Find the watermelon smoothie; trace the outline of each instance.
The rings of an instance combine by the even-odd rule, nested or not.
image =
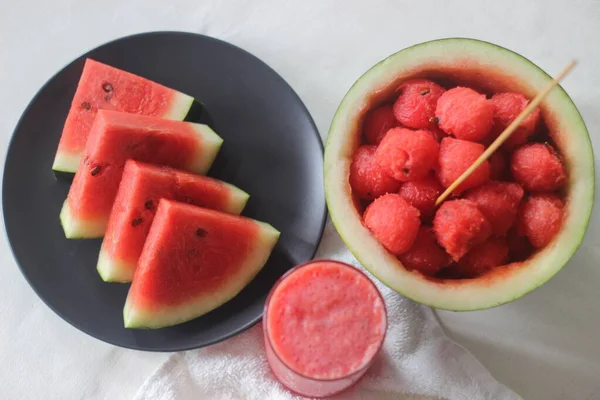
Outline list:
[[[325,397],[343,391],[358,381],[368,369],[382,345],[387,327],[387,318],[385,304],[378,290],[371,280],[355,268],[343,263],[331,261],[314,261],[295,268],[282,277],[271,291],[265,306],[263,325],[267,358],[276,377],[291,390],[302,395],[312,397]]]

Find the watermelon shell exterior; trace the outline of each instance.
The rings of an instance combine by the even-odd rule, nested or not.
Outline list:
[[[549,245],[524,262],[507,265],[477,279],[459,280],[443,280],[429,279],[418,273],[406,270],[396,257],[387,252],[361,223],[361,217],[354,204],[348,179],[352,157],[360,142],[362,120],[369,109],[388,100],[402,81],[418,76],[433,79],[443,83],[470,85],[487,93],[510,91],[520,92],[531,99],[549,84],[552,78],[541,69],[523,56],[491,43],[471,39],[451,38],[422,43],[397,52],[374,66],[356,81],[342,101],[331,123],[325,150],[324,173],[326,198],[331,218],[343,240],[361,263],[380,280],[395,291],[420,303],[447,310],[462,311],[490,308],[517,299],[548,281],[564,266],[575,252],[584,237],[593,206],[594,188],[594,157],[588,132],[581,116],[573,102],[561,86],[554,88],[541,105],[542,116],[556,145],[563,156],[568,172],[565,213],[562,230]]]

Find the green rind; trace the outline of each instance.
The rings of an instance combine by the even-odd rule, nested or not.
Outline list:
[[[80,239],[101,238],[104,234],[106,227],[106,221],[83,221],[75,218],[71,211],[67,200],[64,201],[60,214],[60,219],[66,238],[71,239]]]
[[[199,152],[190,168],[191,171],[201,174],[206,174],[212,165],[223,143],[223,139],[206,124],[189,123],[198,135],[201,142]]]
[[[103,281],[108,282],[128,283],[132,281],[135,269],[135,265],[131,265],[128,263],[112,258],[105,252],[103,247],[101,247],[99,254],[97,266],[97,270]]]
[[[52,167],[53,171],[61,173],[69,173],[73,174],[77,171],[81,158],[83,152],[75,154],[62,151],[58,151],[56,155]]]
[[[225,182],[222,182],[229,188],[230,198],[227,206],[224,211],[231,214],[240,215],[246,206],[250,196],[248,193],[233,185]]]
[[[261,227],[261,232],[253,255],[249,257],[245,265],[240,267],[236,276],[230,277],[229,284],[214,293],[209,297],[205,296],[195,299],[191,299],[188,303],[173,307],[152,307],[152,309],[144,309],[136,307],[128,294],[123,312],[124,324],[125,328],[136,329],[156,329],[182,323],[199,317],[211,311],[232,299],[245,287],[250,283],[266,263],[273,249],[279,238],[280,233],[270,225],[256,221]]]
[[[466,311],[490,308],[512,301],[532,291],[552,278],[568,261],[576,251],[584,237],[593,206],[595,177],[594,158],[590,138],[583,119],[568,94],[559,86],[550,93],[543,104],[558,117],[559,127],[569,134],[569,141],[565,143],[566,151],[562,150],[569,164],[570,180],[567,214],[563,228],[554,242],[518,268],[497,273],[499,279],[494,279],[494,273],[486,279],[440,282],[428,280],[415,273],[409,272],[374,239],[360,221],[360,217],[353,205],[347,180],[352,149],[346,136],[351,130],[351,126],[365,106],[367,97],[407,71],[413,70],[421,64],[435,61],[443,65],[453,64],[458,65],[466,59],[475,61],[488,68],[503,69],[507,75],[515,76],[535,92],[539,92],[552,78],[537,66],[522,56],[507,49],[484,41],[462,38],[451,38],[422,43],[397,52],[374,66],[355,82],[342,101],[334,116],[326,143],[324,169],[326,199],[332,220],[341,237],[359,261],[387,286],[413,300],[436,308],[457,311]]]
[[[161,118],[173,120],[184,121],[190,112],[190,111],[195,109],[194,106],[196,104],[196,100],[192,97],[184,93],[180,92],[176,92],[173,97],[169,108]]]

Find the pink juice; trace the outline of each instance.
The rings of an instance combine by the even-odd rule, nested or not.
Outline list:
[[[342,263],[330,261],[315,261],[293,269],[280,280],[272,290],[266,303],[263,324],[267,356],[274,373],[283,384],[298,394],[315,397],[329,396],[348,388],[364,375],[382,345],[387,326],[386,311],[382,297],[372,281],[357,269]]]

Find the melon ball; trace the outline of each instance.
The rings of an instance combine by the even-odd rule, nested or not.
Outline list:
[[[396,91],[400,93],[393,106],[395,118],[402,124],[408,127],[416,129],[425,129],[432,125],[432,119],[435,115],[436,107],[438,100],[445,90],[437,84],[431,81],[424,79],[413,79],[403,83]]]
[[[443,188],[434,175],[431,174],[420,180],[411,181],[403,183],[400,187],[398,194],[419,210],[423,217],[428,217],[432,216],[435,208],[435,202],[443,191]]]
[[[414,131],[404,128],[394,128],[388,132],[379,145],[376,152],[376,159],[381,169],[397,180],[402,181],[407,181],[421,179],[428,175],[432,171],[436,164],[439,151],[439,145],[429,132],[421,130]]]
[[[554,194],[533,194],[521,204],[518,215],[518,219],[519,231],[527,237],[532,245],[537,249],[542,248],[549,244],[555,236],[560,230],[562,225],[564,210],[564,204],[560,197]]]
[[[461,259],[472,247],[485,241],[490,237],[492,232],[490,224],[474,202],[463,199],[444,201],[437,211],[434,217],[433,226],[438,242],[455,261]]]
[[[524,190],[519,184],[512,182],[502,182],[492,181],[473,189],[472,189],[465,194],[464,198],[475,203],[490,224],[492,229],[492,233],[496,236],[505,236],[513,224],[519,209],[519,205],[524,194]]]
[[[438,119],[439,126],[444,132],[454,135],[456,138],[471,141],[482,141],[490,132],[492,125],[494,114],[494,106],[487,100],[485,95],[479,93],[472,89],[464,87],[457,87],[444,92],[441,96],[438,101],[435,114]]]
[[[420,229],[413,245],[407,252],[398,257],[399,259],[406,268],[410,270],[416,270],[427,276],[432,276],[439,272],[442,268],[446,267],[450,264],[451,260],[448,254],[437,244],[435,233],[431,227],[422,226]]]
[[[369,205],[364,214],[364,224],[371,231],[375,237],[387,250],[396,255],[399,255],[409,250],[415,241],[420,226],[419,211],[405,200],[399,194],[387,194],[378,198]]]
[[[510,175],[508,160],[507,154],[498,148],[489,158],[490,172],[490,179],[494,180],[503,181],[509,179]]]
[[[509,247],[505,238],[492,238],[476,246],[467,253],[458,263],[458,269],[461,276],[465,278],[475,278],[484,274],[499,266],[503,265],[508,261],[509,251]]]
[[[375,159],[376,146],[366,145],[358,148],[351,163],[349,181],[354,194],[364,200],[372,200],[386,193],[397,192],[400,183],[384,172]]]
[[[471,142],[447,137],[442,140],[440,147],[437,172],[440,183],[447,188],[465,171],[470,167],[473,163],[485,150],[484,146],[478,143]],[[466,190],[480,185],[489,180],[490,172],[489,162],[486,160],[460,185],[457,188],[453,193],[460,193]]]
[[[368,144],[378,145],[386,134],[388,130],[398,125],[393,110],[392,105],[384,105],[370,111],[365,118],[363,126],[363,134]]]
[[[509,92],[505,93],[498,93],[493,95],[490,101],[494,109],[494,115],[492,127],[492,132],[488,138],[490,143],[505,130],[508,126],[521,112],[527,106],[529,102],[525,96],[519,93],[514,93]],[[537,107],[517,128],[502,145],[509,149],[517,147],[525,143],[534,132],[540,119],[540,111]]]
[[[515,180],[521,184],[526,189],[532,191],[553,191],[559,189],[565,185],[567,178],[566,169],[559,158],[555,149],[550,144],[532,143],[523,146],[514,151],[511,157],[510,164],[511,172]]]

